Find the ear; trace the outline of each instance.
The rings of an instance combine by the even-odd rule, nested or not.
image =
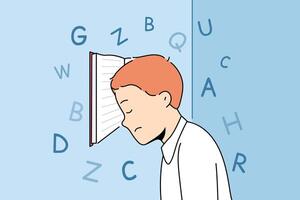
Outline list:
[[[171,105],[172,98],[169,92],[168,91],[164,91],[159,94],[160,98],[163,103],[164,106],[167,107]]]

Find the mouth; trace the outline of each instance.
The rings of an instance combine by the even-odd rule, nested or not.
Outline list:
[[[139,129],[143,127],[138,127],[136,128],[135,128],[134,132],[135,132]]]

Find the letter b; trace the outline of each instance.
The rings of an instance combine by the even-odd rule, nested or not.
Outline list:
[[[73,104],[71,112],[69,119],[72,121],[80,121],[82,119],[82,115],[81,113],[83,110],[83,105],[79,102],[74,101]],[[75,114],[77,114],[77,117],[75,117]]]
[[[154,29],[153,21],[154,23],[154,21],[152,17],[145,17],[145,30],[146,32],[151,31],[155,30]]]

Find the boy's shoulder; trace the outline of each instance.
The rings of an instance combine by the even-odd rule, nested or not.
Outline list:
[[[205,150],[213,151],[218,150],[217,144],[213,138],[207,130],[206,130],[201,126],[192,122],[188,121],[187,122],[183,130],[180,138],[180,142],[182,145],[183,146],[187,146],[184,148],[195,148]]]

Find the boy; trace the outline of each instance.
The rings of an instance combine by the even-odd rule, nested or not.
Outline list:
[[[145,145],[157,139],[162,141],[162,151],[163,157],[161,165],[161,173],[160,188],[162,200],[190,200],[194,199],[205,200],[231,200],[231,194],[226,169],[222,155],[217,145],[208,132],[201,127],[193,123],[189,122],[182,116],[178,110],[181,101],[183,90],[183,81],[180,73],[176,67],[162,56],[158,55],[148,55],[136,58],[119,69],[112,78],[111,87],[120,108],[125,116],[122,125],[128,129],[138,143]]]

